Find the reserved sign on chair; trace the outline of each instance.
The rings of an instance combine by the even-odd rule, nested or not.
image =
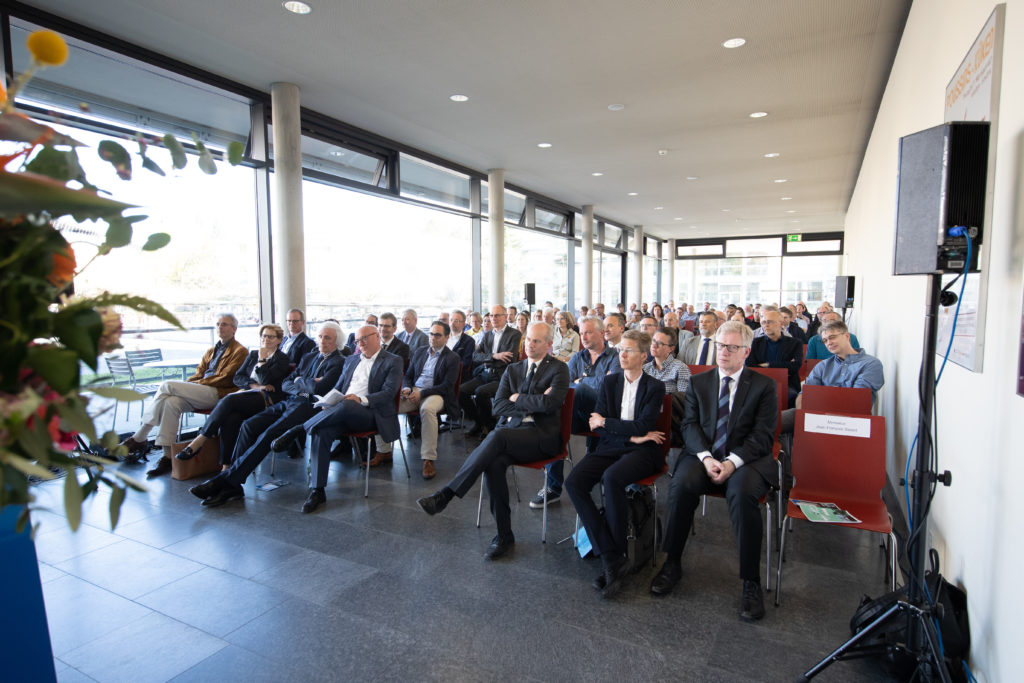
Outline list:
[[[864,438],[870,438],[871,422],[868,418],[846,416],[805,413],[804,431]]]

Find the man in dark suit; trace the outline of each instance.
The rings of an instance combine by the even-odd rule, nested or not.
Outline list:
[[[717,332],[718,355],[717,370],[693,376],[685,396],[685,415],[683,423],[684,451],[677,461],[671,485],[664,548],[668,558],[651,583],[651,592],[657,596],[667,595],[681,578],[681,557],[701,496],[709,492],[725,493],[739,552],[740,577],[743,582],[740,615],[744,620],[757,620],[764,616],[763,596],[760,585],[759,564],[762,541],[761,518],[758,501],[777,481],[777,466],[771,456],[773,440],[778,417],[778,400],[774,381],[745,367],[744,362],[750,353],[753,332],[742,323],[731,321],[720,326]]]
[[[355,330],[349,334],[345,347],[349,351],[349,355],[356,353],[356,343],[355,339],[356,337]],[[378,317],[374,314],[370,313],[365,317],[364,324],[367,325],[378,326]]]
[[[288,356],[290,363],[297,365],[303,357],[317,348],[317,343],[305,333],[305,318],[304,313],[301,309],[293,308],[286,313],[286,328],[288,333],[281,343],[280,350]]]
[[[468,380],[473,367],[473,356],[475,349],[474,338],[465,333],[466,316],[463,311],[458,309],[451,312],[449,321],[451,333],[447,343],[448,348],[458,355],[462,364],[462,379]]]
[[[603,572],[593,583],[606,599],[617,592],[627,568],[627,509],[626,486],[661,470],[663,462],[660,445],[669,435],[655,431],[665,392],[665,383],[643,372],[644,362],[651,347],[651,338],[644,332],[631,330],[624,333],[617,358],[623,372],[608,375],[602,383],[596,409],[589,417],[589,428],[601,436],[597,448],[574,467],[565,482],[565,488],[577,511],[591,541],[602,559]],[[603,516],[593,501],[591,491],[599,482],[603,485],[605,510]]]
[[[313,403],[316,395],[328,392],[341,375],[343,357],[337,345],[343,331],[336,322],[324,322],[318,333],[319,349],[307,354],[293,373],[283,381],[282,389],[290,398],[273,405],[243,422],[233,451],[231,467],[202,484],[191,488],[190,492],[202,499],[204,506],[214,507],[245,496],[241,485],[270,452],[272,442],[290,429],[299,425],[314,415]]]
[[[569,374],[566,364],[546,354],[554,337],[553,327],[540,321],[528,326],[525,347],[527,359],[511,366],[503,376],[495,399],[494,412],[502,421],[468,457],[453,479],[439,492],[416,501],[429,514],[433,515],[443,510],[454,496],[463,497],[481,475],[485,474],[491,510],[496,522],[497,532],[485,555],[486,559],[496,559],[507,553],[514,545],[514,536],[512,532],[506,471],[509,465],[547,459],[555,456],[561,449],[561,409],[569,387]]]
[[[430,328],[428,346],[417,349],[405,374],[398,413],[418,413],[421,424],[421,458],[423,462],[422,477],[428,480],[436,475],[434,462],[437,458],[438,424],[438,414],[443,411],[454,415],[458,408],[455,386],[461,364],[459,357],[447,347],[446,343],[450,334],[450,326],[442,321],[435,321]],[[378,437],[377,444],[378,453],[391,453],[391,444]]]
[[[381,348],[387,352],[400,357],[403,362],[403,372],[405,366],[410,360],[411,352],[409,346],[396,336],[397,320],[393,313],[385,312],[380,317],[379,327]]]
[[[494,427],[494,420],[491,409],[491,402],[498,389],[501,378],[507,367],[518,360],[518,352],[521,334],[516,328],[506,326],[507,313],[504,306],[496,305],[491,308],[492,329],[478,336],[478,340],[473,357],[473,377],[467,381],[463,381],[460,392],[459,402],[467,417],[475,421],[475,426],[466,433],[470,436],[483,435]]]
[[[754,339],[745,365],[762,367],[783,368],[788,371],[788,388],[789,398],[787,407],[793,407],[796,397],[800,392],[800,384],[799,371],[803,361],[803,347],[801,342],[794,338],[783,334],[783,317],[779,310],[769,310],[762,311],[761,323],[764,334]]]

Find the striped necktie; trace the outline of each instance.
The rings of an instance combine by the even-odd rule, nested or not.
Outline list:
[[[724,377],[718,403],[718,417],[716,425],[715,439],[713,446],[713,456],[720,461],[725,459],[726,455],[726,451],[725,446],[727,438],[727,431],[729,412],[730,386],[731,377]]]

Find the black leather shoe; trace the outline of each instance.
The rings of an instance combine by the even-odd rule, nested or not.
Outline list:
[[[240,486],[235,486],[228,484],[213,495],[203,500],[202,505],[208,507],[216,507],[221,506],[231,501],[244,498],[244,489]]]
[[[603,591],[606,586],[606,577],[603,571],[602,573],[593,579],[592,585],[596,591]]]
[[[144,454],[149,451],[150,446],[148,441],[136,441],[134,438],[130,437],[118,444],[126,448],[130,456],[139,456]]]
[[[302,435],[305,431],[302,425],[295,425],[289,429],[271,443],[271,450],[277,452],[286,452],[292,443]]]
[[[741,600],[740,617],[745,621],[751,622],[763,619],[765,612],[763,597],[763,593],[759,582],[748,580],[744,580]]]
[[[514,537],[511,536],[504,538],[500,536],[495,536],[484,555],[485,560],[492,561],[497,559],[511,552],[514,546]]]
[[[651,582],[650,591],[654,596],[663,596],[669,594],[681,578],[681,565],[666,561],[658,573]]]
[[[467,429],[466,435],[470,437],[475,437],[480,435],[483,430],[482,424],[478,423],[468,430]]]
[[[147,471],[146,474],[147,478],[153,478],[171,472],[172,468],[170,459],[166,457],[161,457],[153,468]]]
[[[605,585],[601,590],[601,596],[605,599],[609,599],[615,596],[621,588],[622,581],[626,574],[627,562],[627,558],[623,555],[606,560],[602,555],[604,570]]]
[[[190,493],[200,499],[204,500],[220,492],[224,487],[228,485],[227,479],[219,473],[218,475],[198,485],[194,486],[189,489]]]
[[[417,499],[417,503],[428,515],[434,515],[444,510],[450,500],[442,490],[428,496]]]
[[[311,489],[309,494],[301,509],[302,514],[307,514],[312,512],[326,502],[326,496],[323,488],[317,487]]]
[[[181,461],[186,461],[190,460],[195,457],[198,453],[189,446],[187,446],[180,451],[180,452],[176,454],[176,458]]]

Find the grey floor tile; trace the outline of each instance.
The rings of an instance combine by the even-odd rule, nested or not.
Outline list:
[[[53,565],[57,565],[65,561],[100,548],[117,543],[121,540],[117,535],[96,528],[87,524],[82,524],[76,532],[71,531],[64,522],[60,525],[48,523],[37,535],[35,541],[37,555],[40,561]]]
[[[40,579],[43,584],[66,575],[66,573],[44,562],[39,562]]]
[[[287,597],[282,591],[219,570],[208,567],[161,587],[138,598],[138,602],[156,611],[218,637],[222,637],[269,610]]]
[[[215,520],[192,517],[174,512],[164,511],[157,515],[151,516],[134,522],[119,524],[115,533],[119,536],[137,541],[156,548],[163,548],[201,533],[207,530],[214,524]]]
[[[58,565],[60,569],[127,598],[136,598],[187,575],[202,570],[202,565],[170,553],[124,538],[117,543],[74,558]]]
[[[110,632],[114,629],[150,614],[150,610],[136,603],[73,576],[65,576],[43,584],[43,590],[52,645],[54,653],[58,657]]]
[[[75,668],[102,683],[129,681],[136,683],[165,681],[189,669],[226,645],[224,641],[161,614],[153,613],[125,625],[77,649],[62,655],[62,659]]]
[[[291,557],[300,552],[300,548],[291,544],[241,531],[227,531],[223,529],[212,529],[198,535],[168,546],[165,551],[238,575],[244,578],[249,578]]]
[[[227,681],[244,680],[248,683],[280,683],[284,681],[302,681],[306,683],[313,683],[337,681],[339,677],[337,673],[323,669],[317,662],[309,662],[303,665],[264,657],[259,654],[235,645],[228,645],[171,680],[175,683],[208,683],[212,681]]]
[[[363,584],[378,574],[378,569],[315,551],[306,550],[293,556],[269,569],[253,576],[254,581],[312,603],[323,604],[330,602],[338,595],[352,586]],[[377,592],[379,584],[364,588],[371,592]]]
[[[57,677],[58,683],[93,683],[97,680],[83,673],[77,669],[70,667],[68,667],[57,673]]]

